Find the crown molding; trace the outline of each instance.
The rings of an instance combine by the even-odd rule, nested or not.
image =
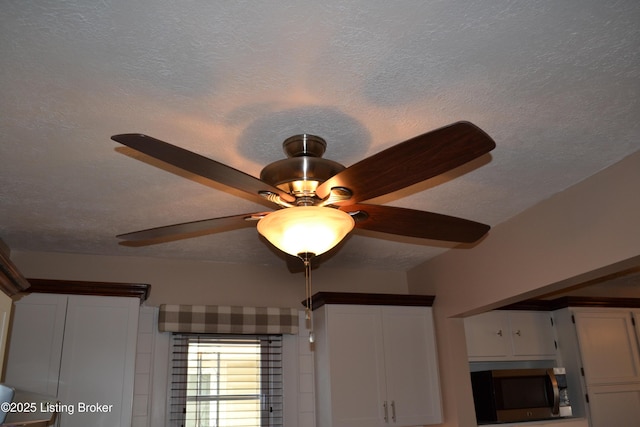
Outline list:
[[[501,310],[525,310],[548,311],[552,311],[564,308],[571,307],[628,308],[640,308],[640,298],[595,297],[574,296],[567,296],[549,300],[527,300],[498,308]]]
[[[149,296],[151,286],[149,284],[127,283],[103,282],[62,280],[42,279],[33,279],[28,279],[31,286],[26,292],[30,293],[34,292],[43,293],[72,294],[83,295],[106,296],[129,297],[138,297],[142,304]]]
[[[30,284],[24,277],[6,253],[0,249],[0,289],[9,296],[12,296],[25,291],[29,288]]]
[[[344,292],[318,292],[312,296],[312,306],[314,310],[326,304],[341,304],[364,305],[382,305],[405,306],[432,306],[435,296],[423,295],[397,294],[352,293]],[[302,301],[303,306],[306,306],[306,301]]]

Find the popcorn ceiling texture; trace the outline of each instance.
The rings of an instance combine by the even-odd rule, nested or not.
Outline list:
[[[73,0],[62,2],[4,1],[0,18],[0,181],[0,236],[14,250],[51,251],[188,258],[224,262],[282,265],[282,260],[251,228],[147,248],[118,247],[116,234],[174,223],[265,210],[263,206],[220,186],[203,185],[133,159],[108,138],[117,133],[142,132],[202,154],[256,176],[265,164],[282,158],[281,144],[288,136],[305,132],[318,134],[329,142],[325,157],[347,165],[408,138],[462,119],[476,123],[496,139],[497,149],[471,165],[400,192],[380,198],[379,202],[468,218],[494,226],[640,149],[640,29],[640,3],[634,0],[611,2],[567,0],[562,2],[500,1],[286,1],[182,2],[151,0],[132,2]],[[352,235],[325,265],[406,270],[452,246],[402,238]]]

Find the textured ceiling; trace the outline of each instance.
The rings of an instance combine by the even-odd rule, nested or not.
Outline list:
[[[347,165],[414,136],[459,120],[470,120],[494,137],[498,147],[490,154],[448,174],[381,198],[376,202],[463,217],[494,226],[640,149],[640,1],[491,1],[256,1],[73,0],[67,1],[4,0],[0,16],[0,237],[14,250],[173,257],[228,262],[283,265],[283,260],[250,228],[146,248],[119,247],[115,234],[176,223],[264,210],[262,206],[227,188],[199,183],[141,161],[109,139],[112,134],[141,132],[175,144],[257,176],[263,165],[282,158],[281,141],[294,134],[310,133],[322,136],[329,143],[325,157]],[[354,234],[324,262],[327,266],[405,270],[453,246],[391,236]]]

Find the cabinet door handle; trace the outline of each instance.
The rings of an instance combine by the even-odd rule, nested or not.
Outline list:
[[[387,402],[386,400],[383,404],[384,412],[384,419],[385,423],[388,423],[388,409]]]
[[[392,413],[392,419],[395,424],[396,421],[396,411],[395,402],[393,399],[391,403]]]
[[[521,336],[521,331],[519,330],[518,329],[515,333],[515,335],[520,336]]]
[[[503,336],[503,333],[501,329],[497,331],[496,334],[501,337]]]

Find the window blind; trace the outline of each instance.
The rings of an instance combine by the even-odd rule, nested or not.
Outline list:
[[[283,410],[282,355],[282,339],[280,335],[250,335],[174,334],[172,340],[172,357],[170,427],[247,427],[282,426]]]

